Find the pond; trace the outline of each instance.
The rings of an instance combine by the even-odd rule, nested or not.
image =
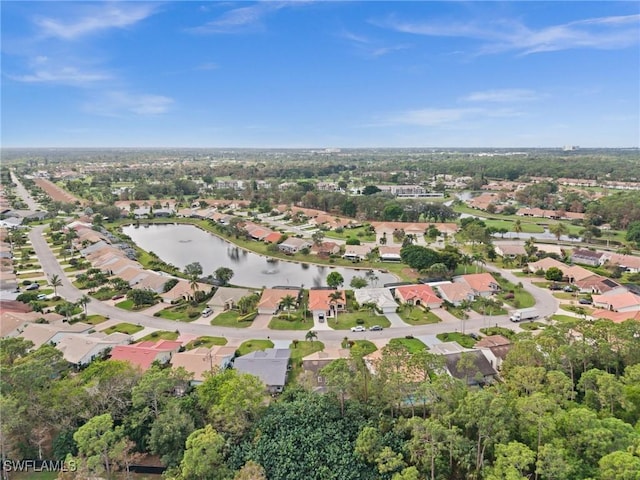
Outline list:
[[[240,248],[221,238],[204,231],[195,226],[182,224],[156,225],[125,226],[123,230],[138,246],[147,251],[153,252],[164,261],[182,269],[189,263],[198,262],[202,265],[204,275],[212,274],[218,267],[229,267],[235,272],[231,284],[256,288],[282,286],[302,286],[306,288],[326,285],[326,276],[333,271],[338,271],[345,279],[344,287],[348,287],[353,276],[365,277],[367,271],[350,268],[323,266],[301,263],[269,258]],[[377,278],[369,282],[372,287],[399,281],[394,275],[375,270],[374,273]]]

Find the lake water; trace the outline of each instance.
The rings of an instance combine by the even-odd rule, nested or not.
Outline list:
[[[131,225],[123,227],[123,232],[144,250],[153,252],[164,261],[182,269],[189,263],[198,262],[202,265],[204,275],[212,274],[218,267],[229,267],[235,272],[231,284],[256,288],[282,286],[302,286],[306,288],[326,285],[326,276],[334,270],[343,275],[346,288],[354,276],[364,277],[367,271],[349,268],[312,265],[268,258],[240,248],[221,238],[204,231],[192,225],[172,224],[168,225]],[[379,278],[374,282],[369,281],[371,286],[380,286],[384,284],[399,281],[394,275],[375,270],[375,275]]]

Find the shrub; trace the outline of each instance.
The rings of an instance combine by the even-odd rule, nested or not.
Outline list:
[[[26,279],[22,281],[22,284],[25,286],[29,285],[33,282],[30,280]]]
[[[366,322],[362,319],[357,319],[356,322],[358,325],[362,325]]]

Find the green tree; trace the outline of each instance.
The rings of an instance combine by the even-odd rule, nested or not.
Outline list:
[[[329,273],[326,280],[327,286],[328,286],[335,289],[341,287],[344,283],[344,277],[338,272],[334,271]]]
[[[287,311],[287,315],[289,319],[290,318],[291,310],[291,308],[295,306],[296,304],[296,299],[291,295],[286,295],[286,296],[282,298],[280,302],[280,306],[282,309]]]
[[[188,437],[195,429],[194,422],[191,415],[187,414],[181,407],[179,402],[174,400],[170,402],[154,421],[151,428],[148,443],[148,448],[151,453],[159,456],[166,467],[173,467],[178,466],[184,454],[185,443]]]
[[[214,273],[215,278],[223,285],[227,285],[231,279],[234,275],[233,270],[227,267],[219,267]]]
[[[556,238],[559,243],[561,237],[564,235],[568,234],[569,230],[565,223],[560,222],[556,222],[558,223],[552,224],[549,228],[549,232],[553,234]]]
[[[616,451],[602,457],[599,462],[599,478],[602,480],[640,480],[640,457],[636,456],[629,452],[621,451]]]
[[[341,415],[344,415],[345,398],[351,384],[353,374],[346,359],[336,359],[320,370],[320,375],[325,378],[327,387],[338,395],[340,402]]]
[[[91,297],[85,294],[84,294],[78,299],[77,304],[83,308],[85,316],[87,315],[87,306],[91,301]]]
[[[632,222],[628,225],[626,236],[626,240],[630,242],[634,242],[640,249],[640,220]]]
[[[156,299],[156,293],[150,290],[142,289],[133,289],[128,291],[126,295],[128,299],[132,300],[134,306],[139,307],[145,305],[151,305],[155,303]]]
[[[522,231],[523,230],[521,220],[519,219],[517,219],[514,223],[513,229],[516,234],[516,237],[519,237],[519,235]]]
[[[203,275],[203,270],[201,264],[198,262],[192,262],[184,267],[184,272],[187,276],[189,279],[198,278]]]
[[[545,273],[545,278],[546,280],[559,282],[557,281],[562,281],[563,277],[563,272],[557,267],[549,267]]]
[[[54,296],[57,296],[57,288],[61,286],[62,286],[62,281],[58,274],[52,274],[49,278],[49,284],[54,290]]]
[[[234,480],[267,480],[266,474],[264,468],[256,462],[249,460],[243,466],[236,474],[234,477]]]
[[[190,434],[186,442],[186,447],[183,458],[180,464],[181,478],[185,480],[225,480],[230,473],[225,463],[224,454],[225,440],[220,434],[215,431],[211,425],[207,425],[202,429],[197,430]]]
[[[79,428],[73,436],[78,448],[79,459],[85,464],[89,471],[96,475],[104,473],[110,478],[113,472],[117,470],[118,451],[122,448],[122,443],[124,439],[123,427],[114,427],[113,419],[109,413],[108,413],[91,418],[88,422]]]
[[[512,441],[507,444],[498,444],[496,447],[496,459],[492,468],[488,469],[490,473],[486,476],[487,480],[525,480],[529,478],[529,474],[531,467],[535,460],[535,453],[525,445],[516,441]]]
[[[365,278],[358,276],[354,276],[350,282],[350,286],[355,289],[359,289],[367,287],[368,283],[368,282]]]

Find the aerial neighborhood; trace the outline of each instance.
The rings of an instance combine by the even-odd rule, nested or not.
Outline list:
[[[423,160],[451,173],[396,168],[395,158],[368,151],[300,152],[285,161],[267,152],[248,151],[244,160],[216,151],[197,151],[197,158],[179,153],[129,152],[125,163],[119,155],[92,156],[93,152],[50,155],[35,151],[17,152],[1,170],[0,212],[1,326],[3,368],[12,401],[43,402],[38,395],[27,398],[24,381],[37,383],[43,394],[65,395],[49,385],[103,396],[104,405],[82,396],[89,418],[73,417],[62,427],[52,420],[30,420],[20,429],[6,426],[12,455],[28,458],[32,451],[54,452],[63,436],[99,420],[125,441],[123,450],[112,449],[112,468],[122,469],[127,455],[160,473],[183,472],[194,432],[213,444],[224,438],[246,455],[234,468],[278,471],[258,449],[282,435],[267,428],[268,416],[290,415],[277,407],[298,402],[319,422],[329,402],[335,402],[335,416],[353,424],[356,448],[340,461],[356,462],[345,478],[397,478],[348,475],[382,468],[382,451],[391,456],[393,442],[385,447],[380,426],[353,419],[355,405],[366,405],[394,418],[416,417],[408,422],[435,422],[435,402],[452,401],[474,427],[468,433],[461,422],[458,441],[484,428],[468,409],[477,408],[497,421],[483,397],[505,385],[521,398],[508,407],[513,415],[526,415],[520,404],[554,388],[549,382],[561,381],[563,393],[553,399],[565,415],[582,415],[597,423],[616,419],[622,438],[633,438],[640,410],[635,392],[640,354],[640,177],[631,182],[626,168],[638,160],[610,151],[615,174],[604,180],[501,172],[504,155],[476,154],[473,161],[486,162],[483,175],[425,154]],[[461,479],[446,465],[426,466],[404,459],[392,473],[443,471]],[[565,174],[580,175],[580,162],[598,166],[586,152],[579,162],[569,155]],[[585,478],[600,468],[597,461],[583,465],[571,475],[545,478]],[[563,153],[531,151],[527,154],[546,166]],[[473,451],[479,461],[501,459],[492,446],[489,452]],[[603,397],[604,382],[616,382],[616,400]],[[43,369],[41,376],[19,378],[27,365]],[[374,455],[365,444],[365,434],[377,438],[379,451]],[[534,444],[519,436],[518,445],[533,452]],[[170,441],[163,441],[160,429],[175,429]],[[601,452],[598,460],[616,451],[612,445]],[[509,160],[526,168],[521,154]]]

